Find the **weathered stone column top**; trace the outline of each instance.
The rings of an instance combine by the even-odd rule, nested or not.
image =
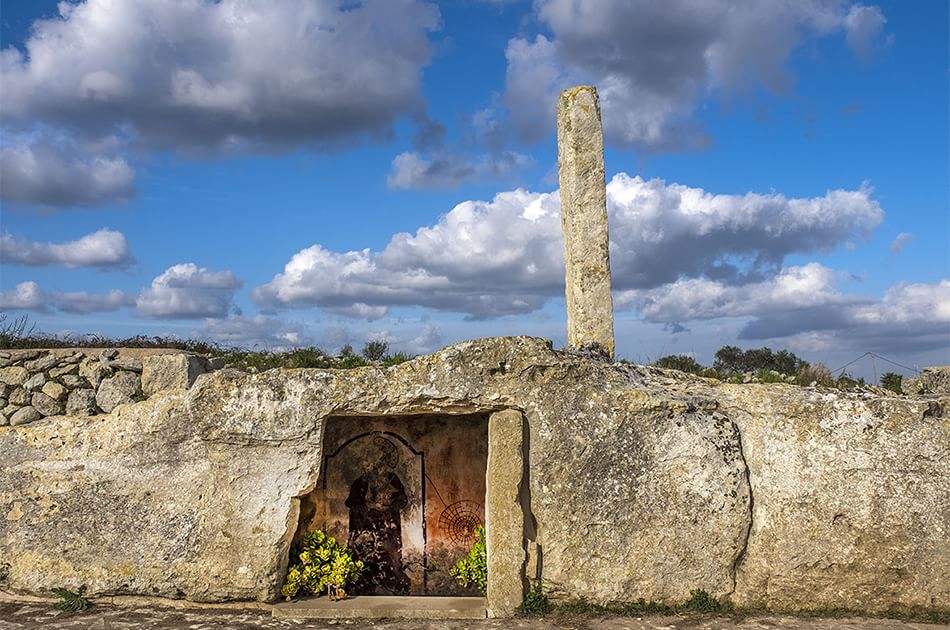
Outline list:
[[[613,358],[614,354],[613,313],[612,305],[602,127],[598,94],[594,86],[578,86],[562,91],[557,104],[558,158],[562,228],[563,232],[568,330],[568,346],[575,349],[597,349]]]

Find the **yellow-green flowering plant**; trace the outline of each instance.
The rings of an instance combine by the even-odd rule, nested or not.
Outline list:
[[[280,592],[288,599],[304,594],[321,595],[326,592],[331,600],[338,600],[346,597],[345,587],[356,582],[365,566],[362,561],[354,560],[350,550],[322,531],[311,531],[304,535],[302,547],[299,552],[297,562],[289,568],[286,581]]]
[[[485,531],[484,526],[478,526],[475,531],[476,540],[467,556],[457,562],[450,572],[464,588],[472,584],[484,595],[487,591],[487,555]]]

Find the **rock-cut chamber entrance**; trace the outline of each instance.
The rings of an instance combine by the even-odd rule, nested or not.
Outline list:
[[[293,544],[295,548],[308,530],[323,530],[352,549],[365,566],[361,581],[347,591],[357,595],[479,595],[475,589],[461,587],[448,572],[466,554],[474,541],[475,528],[485,523],[486,470],[488,451],[488,416],[483,414],[328,418],[325,425],[323,456],[317,488],[300,498],[300,518]]]

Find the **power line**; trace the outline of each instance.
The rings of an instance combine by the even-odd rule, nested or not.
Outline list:
[[[872,352],[871,355],[879,359],[915,373],[919,373],[921,370],[904,365]]]
[[[843,372],[843,370],[855,363],[868,356],[879,359],[896,366],[910,371],[914,373],[919,373],[919,370],[899,363],[882,356],[876,353],[868,351],[841,367],[832,371],[832,373]]]

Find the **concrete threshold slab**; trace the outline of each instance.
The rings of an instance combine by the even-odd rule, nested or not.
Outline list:
[[[325,597],[305,599],[277,604],[273,606],[273,617],[285,619],[393,618],[432,619],[483,619],[487,617],[486,600],[480,597],[415,597],[393,596],[357,596],[334,602]]]

